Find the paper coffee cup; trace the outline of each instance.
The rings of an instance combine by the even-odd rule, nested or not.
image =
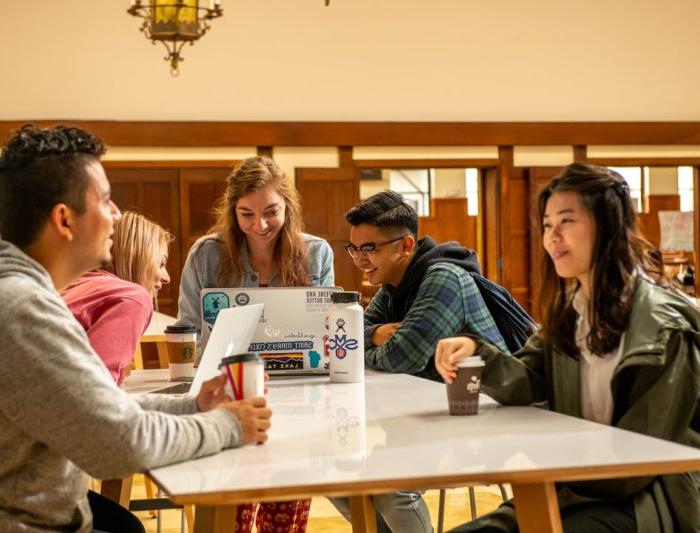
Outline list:
[[[196,344],[197,330],[194,326],[182,325],[178,326],[172,325],[166,327],[165,334],[171,380],[184,381],[191,381],[194,375],[194,364],[196,356]]]
[[[472,356],[463,360],[458,363],[458,368],[456,377],[452,384],[446,384],[449,409],[449,415],[478,415],[480,386],[482,369],[485,364],[480,356]]]
[[[264,363],[258,355],[250,353],[227,356],[222,359],[219,368],[227,377],[226,384],[226,393],[234,400],[239,400],[264,395]]]

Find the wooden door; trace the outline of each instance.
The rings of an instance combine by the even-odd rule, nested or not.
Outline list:
[[[552,179],[560,174],[564,169],[564,167],[530,167],[523,170],[527,176],[527,183],[529,198],[529,231],[530,253],[530,266],[532,274],[530,278],[532,309],[533,316],[535,320],[539,320],[537,305],[539,301],[540,287],[540,282],[539,275],[544,251],[539,226],[537,208],[537,198],[539,193]]]
[[[326,239],[332,247],[334,254],[335,284],[349,290],[360,291],[362,278],[360,270],[355,267],[350,257],[343,247],[348,242],[350,226],[345,219],[345,213],[359,201],[359,176],[354,167],[347,166],[335,169],[301,168],[296,169],[296,186],[302,198],[305,227],[307,232]]]
[[[523,307],[529,311],[531,304],[530,275],[530,262],[527,177],[523,170],[506,164],[498,168],[483,169],[481,179],[481,200],[483,251],[481,262],[485,276],[506,288]]]
[[[177,304],[180,276],[182,269],[180,227],[178,169],[130,168],[116,168],[109,166],[107,172],[112,188],[112,199],[121,210],[132,210],[144,215],[168,230],[175,236],[175,241],[171,244],[168,265],[171,282],[158,293],[158,307],[161,312],[174,316],[177,314]]]
[[[190,248],[198,238],[207,233],[215,221],[214,210],[216,203],[224,194],[226,187],[226,179],[233,167],[222,167],[184,168],[180,169],[180,213],[182,229],[182,241],[183,263]]]

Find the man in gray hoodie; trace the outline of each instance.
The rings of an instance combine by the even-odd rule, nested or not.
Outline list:
[[[57,293],[73,279],[109,260],[113,225],[121,213],[110,199],[110,185],[98,158],[105,152],[101,139],[76,128],[59,127],[48,129],[25,126],[9,138],[0,157],[0,427],[0,531],[91,531],[92,516],[88,500],[88,476],[105,479],[123,477],[155,467],[215,453],[225,448],[266,441],[271,414],[263,398],[233,402],[225,401],[221,379],[209,381],[198,396],[130,395],[119,389],[88,341],[86,334]]]

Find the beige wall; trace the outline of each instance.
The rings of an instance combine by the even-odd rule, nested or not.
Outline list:
[[[593,0],[586,2],[551,0],[504,0],[485,2],[458,0],[332,0],[329,8],[320,0],[223,0],[224,15],[201,41],[185,49],[181,77],[171,78],[162,47],[151,45],[138,30],[139,21],[125,13],[130,0],[2,0],[0,7],[0,74],[3,87],[0,102],[0,119],[55,118],[173,120],[380,120],[491,121],[560,120],[699,120],[700,48],[696,43],[700,4],[697,0]]]
[[[466,195],[466,183],[465,168],[454,169],[441,168],[435,170],[435,178],[433,184],[434,187],[433,192],[433,198],[452,198],[457,197],[464,198]]]
[[[649,167],[649,186],[648,195],[678,195],[678,171],[677,167]]]

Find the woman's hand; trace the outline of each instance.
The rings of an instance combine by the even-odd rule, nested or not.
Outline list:
[[[452,383],[456,377],[457,371],[457,363],[467,357],[473,355],[477,348],[477,344],[472,338],[466,337],[453,337],[440,340],[437,345],[435,357],[435,364],[436,368],[439,373],[447,383]]]
[[[230,401],[230,399],[225,393],[226,376],[222,373],[213,378],[204,382],[197,397],[197,403],[199,410],[203,412],[211,410],[218,406],[223,402]]]

